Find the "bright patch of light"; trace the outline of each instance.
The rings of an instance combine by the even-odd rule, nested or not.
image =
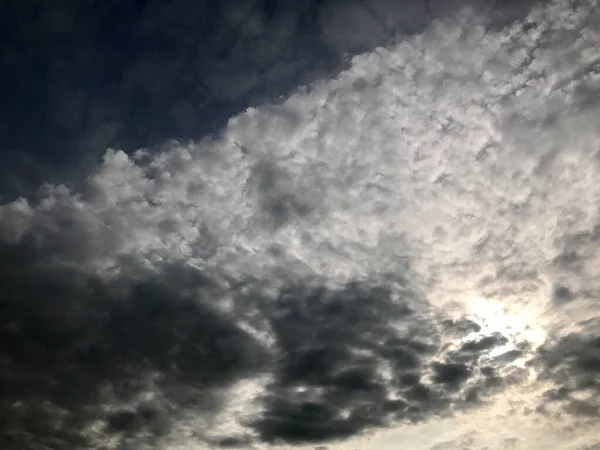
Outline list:
[[[262,407],[260,403],[257,399],[258,394],[266,389],[267,385],[272,382],[271,376],[261,376],[251,379],[245,379],[237,382],[229,391],[226,396],[225,403],[219,414],[215,416],[210,428],[209,434],[217,438],[220,436],[243,435],[248,435],[248,431],[244,425],[247,420],[258,417],[262,411]]]
[[[498,300],[478,297],[471,301],[469,308],[474,320],[482,329],[478,332],[469,337],[472,338],[490,335],[494,333],[499,333],[509,340],[506,344],[496,347],[489,353],[489,357],[497,357],[517,348],[517,344],[521,342],[526,342],[535,347],[543,343],[545,336],[545,332],[536,322],[535,310],[523,308],[521,311],[511,311],[507,309],[504,303]],[[523,361],[514,361],[517,365]]]

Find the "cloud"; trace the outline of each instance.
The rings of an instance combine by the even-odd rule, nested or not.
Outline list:
[[[258,370],[267,358],[267,352],[233,320],[215,310],[206,299],[192,298],[184,293],[186,276],[170,278],[165,271],[159,280],[105,282],[87,273],[48,260],[49,253],[27,244],[3,245],[2,249],[2,319],[3,391],[1,403],[4,417],[8,417],[3,440],[9,448],[39,448],[43,445],[58,445],[67,449],[93,438],[95,422],[104,423],[103,430],[107,435],[121,435],[121,447],[130,439],[151,442],[166,433],[181,409],[194,408],[198,414],[215,412],[222,400],[219,389]],[[192,276],[186,280],[202,287],[202,279]]]
[[[434,380],[438,383],[449,385],[459,385],[466,381],[471,374],[469,368],[465,364],[455,363],[439,363],[434,366]]]
[[[600,387],[598,380],[598,373],[600,373],[600,338],[593,330],[589,329],[584,332],[573,332],[545,345],[538,350],[538,357],[535,362],[540,365],[539,379],[552,382],[553,386],[545,392],[539,407],[542,413],[552,415],[568,414],[579,418],[596,417],[600,416],[600,405],[597,400]]]
[[[255,424],[262,438],[271,442],[315,442],[354,435],[369,427],[390,424],[410,405],[398,397],[394,386],[399,375],[409,371],[421,372],[421,358],[432,352],[421,339],[432,339],[425,335],[419,338],[413,327],[422,319],[414,316],[405,304],[390,302],[390,293],[383,289],[352,284],[337,292],[328,292],[321,289],[298,296],[297,289],[284,294],[277,304],[280,311],[273,320],[273,327],[282,348],[282,355],[273,384],[265,399],[267,406],[263,417]],[[393,324],[399,320],[411,328],[403,339]]]
[[[455,365],[434,363],[433,358],[439,353],[437,324],[409,308],[407,299],[395,297],[391,287],[357,282],[335,290],[305,279],[303,284],[288,284],[278,290],[277,299],[270,299],[252,279],[225,289],[201,271],[180,264],[163,266],[156,272],[141,268],[105,279],[73,263],[80,255],[65,253],[73,247],[48,247],[42,238],[61,238],[66,229],[21,237],[19,243],[2,243],[1,325],[3,366],[1,407],[6,420],[3,437],[8,449],[59,444],[63,449],[103,443],[104,448],[125,448],[129,445],[159,445],[192,416],[207,423],[227,408],[228,394],[238,382],[266,375],[271,381],[251,395],[260,408],[238,424],[250,439],[229,434],[213,435],[206,429],[197,430],[198,440],[224,447],[243,446],[252,441],[299,443],[321,442],[353,436],[371,428],[389,426],[399,421],[428,419],[463,402],[454,381],[465,382],[471,375]],[[233,295],[231,308],[222,308],[220,301]],[[426,381],[428,368],[433,368],[438,378]],[[266,340],[256,331],[262,327],[270,331]]]
[[[450,325],[471,331],[479,328],[467,319],[445,319],[442,326],[428,310],[427,301],[414,290],[409,271],[381,276],[377,274],[328,286],[331,280],[297,261],[278,267],[290,250],[283,246],[252,253],[264,266],[248,267],[236,246],[237,235],[207,220],[202,228],[184,215],[186,198],[175,194],[200,195],[206,202],[188,203],[194,218],[217,202],[226,216],[239,205],[237,198],[223,196],[210,176],[221,179],[227,162],[208,150],[204,161],[212,165],[195,178],[189,150],[175,146],[156,159],[140,154],[132,159],[119,152],[107,152],[103,166],[89,178],[88,189],[78,195],[64,187],[47,187],[37,205],[19,201],[2,206],[2,295],[5,375],[2,408],[16,418],[7,423],[7,441],[16,448],[60,442],[62,449],[79,442],[104,443],[105,448],[123,448],[128,445],[159,445],[192,419],[203,423],[196,432],[198,441],[229,447],[251,442],[315,443],[351,437],[375,427],[386,427],[402,421],[421,421],[466,405],[466,383],[471,388],[487,378],[476,357],[467,363],[442,362],[441,330]],[[266,376],[267,382],[255,391],[234,422],[244,434],[240,437],[225,428],[211,434],[206,424],[229,409],[230,394],[238,383]],[[277,167],[247,164],[236,154],[237,167],[251,179],[258,169],[258,192],[245,191],[256,202],[248,223],[264,211],[263,197],[278,194]],[[270,224],[259,219],[255,232],[273,232]],[[278,225],[283,229],[308,218],[300,215]],[[473,355],[489,349],[485,346],[471,349]],[[234,268],[228,252],[238,255]],[[209,187],[190,188],[200,182]]]
[[[1,406],[6,418],[4,438],[9,447],[56,445],[67,448],[104,442],[105,448],[124,448],[128,445],[158,445],[186,421],[190,414],[207,422],[227,409],[228,394],[238,382],[266,375],[271,381],[251,395],[261,407],[238,424],[253,441],[298,443],[321,442],[353,436],[373,427],[385,427],[401,421],[425,420],[463,403],[459,385],[476,376],[464,365],[434,362],[439,352],[439,326],[420,311],[411,310],[410,289],[355,281],[337,290],[307,279],[299,284],[284,283],[273,300],[257,280],[247,279],[241,283],[220,285],[221,280],[179,263],[166,264],[150,270],[124,263],[119,274],[102,277],[78,263],[81,249],[59,243],[77,230],[78,226],[23,234],[17,243],[2,243],[2,320],[3,392]],[[201,428],[197,439],[224,447],[244,446],[248,439],[225,434],[212,436]],[[428,370],[434,370],[434,380],[428,380]],[[233,296],[228,308],[221,303]],[[265,338],[257,330],[269,330]]]
[[[582,450],[595,450],[599,448],[600,448],[600,443],[596,443],[594,444],[585,446],[580,449]]]
[[[462,345],[460,351],[467,352],[487,350],[497,346],[506,344],[509,340],[507,338],[498,333],[494,333],[493,335],[487,336],[480,339],[476,340],[469,341]]]
[[[295,91],[275,104],[250,108],[232,117],[220,134],[191,142],[164,141],[160,148],[128,153],[111,148],[80,183],[45,184],[35,197],[0,205],[2,397],[3,441],[14,448],[95,446],[110,449],[200,444],[235,448],[256,445],[335,445],[378,429],[435,422],[442,417],[507,416],[541,402],[573,419],[596,417],[596,341],[584,316],[595,317],[598,175],[596,105],[583,100],[597,90],[596,34],[586,31],[596,19],[591,6],[557,2],[534,9],[527,20],[492,27],[487,18],[466,10],[423,25],[422,33],[352,58],[343,72]],[[226,20],[252,38],[264,37],[263,17],[227,9]],[[162,64],[148,60],[137,68],[131,85],[158,81],[144,75]],[[343,18],[377,14],[356,3]],[[230,50],[244,55],[252,45],[233,41]],[[545,382],[552,391],[538,398],[534,394]],[[188,106],[182,104],[175,116],[190,118]]]

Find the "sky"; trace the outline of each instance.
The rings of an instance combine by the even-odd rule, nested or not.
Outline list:
[[[600,256],[600,14],[596,0],[512,1],[455,0],[241,1],[20,2],[0,1],[0,423],[0,447],[9,450],[198,450],[231,448],[266,450],[411,450],[600,449],[600,282],[597,273]]]

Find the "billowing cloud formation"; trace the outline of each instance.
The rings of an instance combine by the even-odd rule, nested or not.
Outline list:
[[[126,448],[130,445],[158,444],[190,414],[206,425],[227,406],[227,392],[237,381],[262,376],[271,380],[253,396],[263,406],[245,423],[246,440],[253,435],[268,442],[317,442],[354,435],[369,427],[389,425],[399,420],[420,420],[465,401],[460,387],[470,379],[483,378],[475,365],[431,361],[440,352],[437,326],[411,310],[405,296],[395,297],[390,289],[354,282],[338,290],[311,283],[285,286],[270,300],[252,280],[225,288],[199,270],[182,267],[164,267],[157,273],[132,279],[123,276],[101,279],[72,264],[72,260],[35,240],[39,235],[22,237],[20,243],[2,245],[2,391],[3,441],[7,448],[69,447],[104,443],[104,448]],[[237,443],[235,435],[212,436],[199,424],[196,439],[225,446]],[[233,296],[231,308],[219,309],[219,298]],[[256,331],[260,326],[273,331],[265,341]],[[433,368],[433,378],[427,381],[427,372]]]
[[[556,342],[540,348],[539,353],[539,361],[542,365],[540,376],[541,380],[549,380],[555,385],[545,392],[539,410],[542,414],[559,415],[566,413],[576,416],[596,418],[600,415],[600,406],[598,399],[600,392],[600,337],[595,330],[586,330],[588,333],[574,332],[562,337]]]
[[[3,359],[2,386],[3,445],[9,448],[41,448],[45,445],[71,449],[85,444],[95,421],[104,421],[106,432],[150,439],[163,434],[182,406],[199,408],[199,412],[209,412],[219,407],[218,389],[257,369],[266,358],[265,351],[229,318],[213,309],[207,301],[198,301],[185,296],[177,286],[203,285],[201,277],[181,273],[163,274],[164,280],[122,284],[101,282],[88,274],[51,259],[55,255],[34,244],[25,243],[16,246],[2,245],[2,347]]]
[[[427,25],[412,37],[355,57],[339,76],[301,88],[281,102],[249,109],[231,119],[219,135],[187,144],[175,142],[129,154],[111,148],[82,184],[42,186],[37,196],[0,205],[0,296],[2,444],[7,448],[75,448],[120,449],[205,445],[210,448],[284,444],[313,445],[353,438],[373,429],[409,426],[477,411],[501,417],[534,414],[548,418],[547,408],[557,405],[571,427],[597,414],[597,338],[590,333],[597,308],[596,245],[599,215],[597,102],[598,16],[592,2],[556,2],[533,9],[524,20],[492,26],[478,7],[465,8]],[[502,435],[497,446],[520,445],[521,437]],[[456,444],[480,448],[488,444],[468,440]]]

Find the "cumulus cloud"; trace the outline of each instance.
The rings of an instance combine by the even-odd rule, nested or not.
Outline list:
[[[569,425],[597,416],[597,338],[591,332],[597,312],[596,248],[599,224],[596,104],[589,98],[598,91],[597,50],[600,37],[593,30],[598,18],[591,2],[555,2],[528,10],[511,10],[516,21],[490,22],[490,11],[477,4],[419,23],[412,15],[426,14],[417,7],[403,11],[416,34],[354,57],[340,74],[295,90],[289,97],[233,115],[220,134],[192,142],[165,141],[160,148],[130,153],[111,148],[78,186],[46,183],[35,196],[0,205],[0,299],[2,440],[7,448],[77,448],[120,449],[199,444],[232,448],[259,445],[317,445],[356,438],[374,430],[479,414],[528,416],[523,408],[539,407],[535,415],[567,414]],[[344,20],[335,21],[337,3],[324,8],[328,44],[368,49],[380,40],[376,26],[391,28],[383,2],[344,5]],[[227,9],[224,19],[252,39],[264,35],[264,18],[249,7]],[[364,41],[343,39],[344,24],[369,14],[371,31]],[[456,445],[495,448],[479,435]],[[520,446],[522,438],[500,435],[497,446]],[[151,20],[175,20],[157,3]],[[175,115],[190,118],[189,106],[181,104]],[[218,71],[211,89],[224,82]],[[240,55],[250,47],[238,42]]]

